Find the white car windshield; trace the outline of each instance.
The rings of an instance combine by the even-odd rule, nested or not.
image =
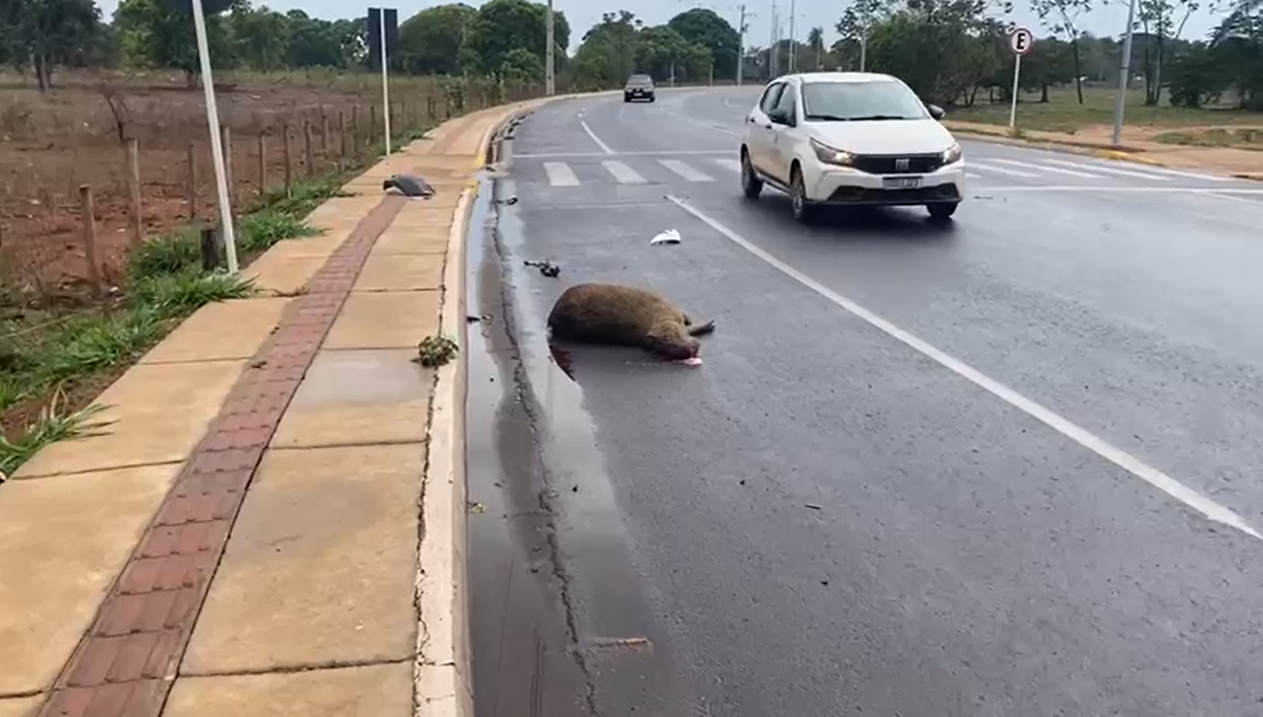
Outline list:
[[[929,113],[916,94],[901,83],[893,81],[866,81],[862,82],[809,82],[803,84],[802,89],[804,118],[808,121],[918,120],[929,118]]]

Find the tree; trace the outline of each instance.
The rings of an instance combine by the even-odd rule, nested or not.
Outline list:
[[[1081,34],[1077,24],[1078,17],[1092,10],[1092,0],[1031,0],[1031,7],[1045,26],[1057,36],[1068,41],[1071,47],[1078,104],[1084,104],[1082,85],[1082,73],[1080,40]]]
[[[637,67],[639,41],[638,32],[644,24],[632,13],[621,9],[616,13],[604,13],[601,21],[588,30],[572,62],[577,89],[585,90],[602,89],[621,84]]]
[[[114,23],[119,32],[123,59],[129,65],[141,67],[167,67],[183,70],[190,87],[195,86],[200,70],[194,24],[192,17],[171,7],[165,0],[121,0],[114,16]],[[232,67],[235,63],[234,48],[222,15],[206,15],[206,30],[211,59],[214,67]]]
[[[258,8],[243,7],[232,15],[232,35],[238,60],[251,69],[267,73],[286,66],[289,53],[289,29],[286,16],[262,6]]]
[[[676,15],[668,21],[667,26],[676,33],[689,45],[699,45],[708,49],[714,60],[714,72],[717,77],[735,79],[737,63],[741,55],[740,33],[711,9],[696,7]]]
[[[465,60],[474,65],[473,69],[487,75],[497,74],[505,62],[506,54],[515,49],[523,49],[535,54],[542,64],[546,59],[546,6],[526,0],[490,0],[481,6],[467,27],[462,51]],[[557,56],[564,59],[569,42],[570,28],[563,13],[554,12],[554,37]]]
[[[51,86],[53,67],[58,64],[81,64],[84,56],[93,52],[97,47],[95,41],[102,32],[99,9],[93,0],[6,0],[0,7],[0,35],[5,41],[11,63],[24,65],[28,63],[34,67],[40,91],[47,91]]]
[[[399,47],[405,71],[415,74],[441,74],[456,75],[460,70],[461,46],[466,34],[478,11],[462,2],[431,7],[421,11],[402,23],[399,30]]]
[[[819,27],[813,27],[809,32],[807,38],[807,47],[814,55],[814,69],[819,72],[822,68],[824,48],[823,33],[823,28]]]
[[[1168,45],[1171,40],[1178,40],[1189,17],[1201,7],[1197,0],[1139,0],[1138,24],[1144,32],[1143,53],[1143,66],[1146,88],[1145,105],[1157,105],[1160,100],[1162,86],[1162,71]]]

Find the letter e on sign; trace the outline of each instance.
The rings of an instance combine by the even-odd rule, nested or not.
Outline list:
[[[1033,48],[1035,41],[1033,34],[1029,29],[1022,27],[1018,27],[1013,30],[1009,37],[1009,46],[1014,55],[1019,56],[1023,56],[1029,53]]]

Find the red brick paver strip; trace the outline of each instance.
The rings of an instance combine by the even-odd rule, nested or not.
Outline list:
[[[348,295],[377,238],[409,200],[391,194],[365,216],[307,285],[307,292],[289,303],[278,327],[243,372],[211,426],[186,463],[118,579],[103,601],[95,620],[61,674],[38,717],[159,717],[245,494],[272,435]]]

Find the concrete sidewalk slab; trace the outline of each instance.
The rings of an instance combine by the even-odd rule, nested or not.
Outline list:
[[[441,285],[443,264],[441,255],[431,254],[399,254],[377,253],[375,249],[369,256],[352,291],[361,292],[371,292],[388,291],[395,292],[439,289]]]
[[[210,304],[197,312],[177,328],[163,341],[139,361],[144,364],[249,359],[257,352],[280,321],[283,312],[290,299],[286,298],[251,298]]]
[[[269,451],[239,515],[181,666],[181,675],[234,673],[409,660],[415,648],[415,618],[413,610],[413,575],[420,478],[425,464],[422,445],[403,444]]]
[[[438,312],[441,296],[437,290],[421,291],[357,292],[350,296],[322,345],[323,349],[396,349],[416,347],[420,340],[435,333],[438,327]]]
[[[428,431],[427,420],[435,372],[412,361],[416,351],[411,350],[345,350],[320,352],[309,369],[270,443],[273,449],[385,443],[423,442]],[[348,381],[347,376],[355,376],[355,381]]]
[[[245,360],[197,362],[188,361],[176,364],[148,363],[143,360],[121,377],[98,398],[97,403],[106,407],[95,419],[112,422],[98,434],[78,440],[58,443],[45,447],[11,477],[18,479],[103,470],[119,467],[182,462],[187,458],[219,410],[246,364]],[[161,344],[153,350],[168,350]]]
[[[0,605],[5,610],[0,628],[0,696],[49,690],[97,611],[103,593],[116,578],[171,485],[180,465],[174,464],[119,469],[37,480],[14,481],[4,486],[0,507]],[[35,534],[26,528],[30,516],[38,516],[41,530]]]
[[[181,678],[172,689],[164,715],[171,717],[414,717],[412,696],[413,672],[411,664],[405,663],[257,675]]]
[[[0,698],[0,717],[33,717],[44,699],[40,694],[35,696],[16,698]]]

